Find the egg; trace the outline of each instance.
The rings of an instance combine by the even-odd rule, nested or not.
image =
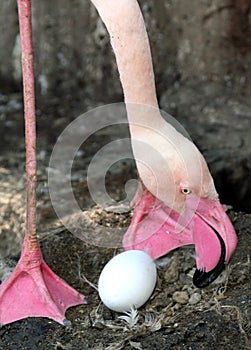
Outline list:
[[[112,310],[119,312],[124,312],[128,311],[133,307],[139,308],[141,306],[149,299],[155,287],[157,276],[156,266],[153,260],[146,252],[138,250],[129,250],[115,256],[106,264],[101,273],[99,278],[98,285],[99,296],[105,305]]]

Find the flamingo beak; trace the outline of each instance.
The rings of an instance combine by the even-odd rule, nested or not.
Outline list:
[[[197,268],[193,277],[193,282],[196,287],[203,288],[207,286],[215,280],[223,270],[228,262],[237,244],[237,237],[234,229],[225,211],[226,211],[225,207],[221,204],[218,199],[213,200],[205,199],[200,199],[199,204],[193,219],[193,242],[195,246],[196,256],[196,262]]]
[[[196,253],[196,262],[197,268],[193,278],[193,281],[196,287],[202,288],[207,286],[217,278],[228,262],[237,244],[237,237],[234,229],[228,217],[224,206],[220,204],[218,198],[212,200],[204,198],[199,198],[195,196],[186,202],[186,211],[181,215],[177,212],[171,209],[162,202],[157,199],[149,192],[145,190],[139,202],[134,211],[132,221],[123,239],[123,244],[125,249],[137,249],[146,251],[154,260],[166,254],[176,248],[186,245],[194,244]]]

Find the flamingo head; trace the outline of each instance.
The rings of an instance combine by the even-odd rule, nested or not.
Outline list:
[[[158,144],[158,154],[161,154],[162,160],[158,159],[157,152],[154,156],[150,151],[142,153],[140,147],[134,146],[134,153],[138,160],[137,165],[142,183],[145,189],[137,199],[139,199],[134,212],[133,220],[124,238],[124,246],[128,249],[142,249],[146,251],[155,259],[180,246],[191,244],[195,244],[196,260],[197,268],[193,278],[194,284],[198,287],[205,287],[215,280],[228,262],[237,244],[237,237],[234,229],[226,213],[226,208],[220,202],[210,173],[205,160],[194,144],[190,141],[177,133],[173,140],[169,137],[168,142],[161,143],[159,138],[157,143],[153,135],[146,140],[147,143],[152,142],[151,146],[155,151]],[[151,169],[154,169],[154,177]],[[142,150],[147,148],[143,146]]]

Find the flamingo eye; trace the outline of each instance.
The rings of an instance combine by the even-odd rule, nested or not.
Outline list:
[[[183,188],[182,190],[181,188],[181,193],[182,193],[186,195],[190,194],[192,191],[187,188]]]

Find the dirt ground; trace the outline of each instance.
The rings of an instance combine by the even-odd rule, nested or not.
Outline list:
[[[73,350],[88,349],[103,350],[136,349],[140,350],[165,349],[184,349],[201,350],[251,349],[250,337],[250,254],[251,214],[236,212],[234,207],[228,213],[235,227],[239,240],[237,248],[227,268],[212,285],[202,290],[195,288],[192,283],[192,277],[195,266],[194,251],[193,247],[182,248],[174,251],[158,261],[158,279],[156,288],[150,300],[134,314],[128,315],[127,320],[119,318],[120,315],[107,309],[100,301],[96,290],[88,281],[96,285],[103,266],[121,249],[99,247],[89,244],[68,232],[59,222],[50,204],[47,182],[47,170],[49,158],[56,139],[68,122],[64,118],[52,120],[45,114],[38,110],[38,234],[45,260],[56,273],[90,300],[89,304],[71,308],[67,312],[67,319],[72,323],[66,327],[48,319],[36,318],[25,319],[0,328],[0,349],[11,350],[49,350],[62,349]],[[23,239],[25,210],[25,182],[24,167],[25,153],[23,135],[21,95],[0,95],[1,118],[0,123],[0,239],[0,279],[4,280],[15,264],[20,253],[20,245]],[[112,214],[94,205],[88,193],[86,183],[81,172],[86,166],[86,155],[77,159],[74,169],[74,192],[87,216],[104,228],[112,225],[122,232],[124,227],[130,220],[131,214]],[[111,172],[107,179],[107,184],[116,199],[122,196],[125,168],[124,163],[115,173]],[[84,148],[94,153],[97,142],[88,141]],[[133,166],[129,164],[127,173],[129,177],[135,173]]]

